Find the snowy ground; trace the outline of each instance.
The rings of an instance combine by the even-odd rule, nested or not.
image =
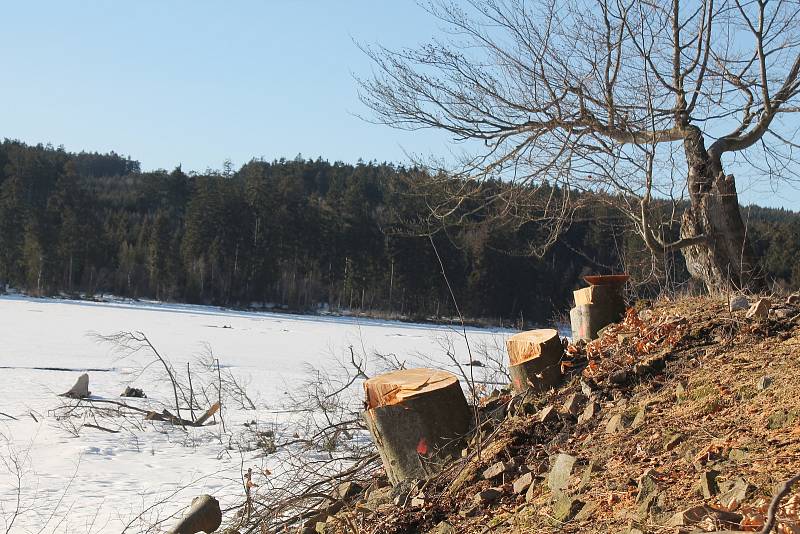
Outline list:
[[[258,453],[233,451],[220,425],[185,431],[153,422],[114,434],[87,427],[74,432],[52,412],[65,400],[56,395],[67,390],[82,372],[89,372],[92,397],[117,400],[127,384],[143,388],[150,399],[132,399],[130,404],[161,409],[173,394],[168,382],[151,382],[161,371],[153,364],[141,374],[141,367],[153,359],[143,352],[123,358],[110,345],[99,343],[90,333],[109,334],[123,330],[144,332],[156,347],[179,371],[210,347],[226,371],[243,380],[258,409],[254,411],[224,407],[228,434],[252,420],[262,428],[273,427],[285,430],[287,392],[295,391],[308,375],[308,364],[321,369],[337,366],[337,360],[349,361],[350,344],[357,354],[390,353],[412,365],[427,362],[447,369],[449,364],[444,347],[451,343],[461,362],[469,360],[463,339],[452,328],[349,318],[332,318],[232,311],[213,307],[119,301],[100,303],[12,297],[0,297],[0,533],[75,533],[138,532],[183,508],[193,496],[205,491],[219,497],[224,508],[241,500],[241,472],[250,465],[261,469],[270,462]],[[507,333],[473,329],[467,331],[472,347],[482,344],[501,346]]]

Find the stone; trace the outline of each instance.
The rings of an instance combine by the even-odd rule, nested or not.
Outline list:
[[[800,304],[800,293],[796,293],[791,295],[786,299],[786,304],[791,305],[796,305]]]
[[[599,503],[595,501],[591,501],[584,503],[579,512],[574,516],[573,520],[577,522],[581,522],[589,520],[597,509],[599,508]]]
[[[568,454],[563,453],[559,453],[556,457],[547,478],[547,484],[550,490],[555,494],[561,492],[568,487],[573,468],[577,458]]]
[[[497,500],[501,497],[503,493],[501,489],[495,488],[488,488],[484,490],[477,493],[473,498],[474,502],[482,504],[488,504],[493,502]]]
[[[377,488],[371,491],[368,495],[364,506],[371,510],[376,510],[379,506],[389,504],[393,502],[392,493],[393,488],[390,486],[379,488]]]
[[[772,378],[768,376],[764,376],[759,379],[759,380],[756,385],[756,388],[760,391],[766,390],[773,382]]]
[[[735,462],[742,462],[748,460],[748,453],[741,449],[734,448],[729,451],[728,458],[729,460]]]
[[[334,497],[338,499],[347,500],[359,494],[364,491],[363,487],[357,483],[352,481],[348,481],[342,483],[338,485],[334,492]]]
[[[730,312],[735,312],[741,310],[748,309],[750,305],[748,300],[746,296],[739,294],[741,295],[736,295],[731,298],[729,308]]]
[[[600,411],[600,407],[599,403],[595,402],[589,402],[578,419],[578,424],[583,424],[589,421],[597,415]]]
[[[493,479],[498,477],[505,473],[512,471],[514,466],[510,463],[504,462],[497,462],[488,468],[482,473],[482,477],[487,480]]]
[[[623,414],[619,413],[611,416],[606,425],[605,432],[607,434],[615,434],[625,429]]]
[[[677,513],[672,516],[666,526],[675,527],[686,527],[695,525],[707,518],[711,518],[717,528],[725,528],[738,531],[742,516],[738,514],[716,509],[706,505],[698,505]]]
[[[786,427],[794,423],[797,419],[797,412],[794,410],[787,412],[783,410],[778,410],[770,415],[767,420],[767,427],[772,430],[774,430]]]
[[[566,522],[573,518],[575,514],[579,511],[583,503],[573,497],[566,495],[561,495],[554,504],[552,514],[554,519],[560,523]]]
[[[715,470],[709,470],[700,475],[700,489],[702,494],[705,499],[710,499],[719,493],[719,489],[716,480],[720,473]]]
[[[410,506],[420,508],[425,506],[426,500],[425,493],[421,492],[415,496],[411,499]]]
[[[751,484],[742,478],[737,478],[718,485],[720,493],[718,500],[724,509],[734,509],[748,498],[756,488]]]
[[[130,386],[126,386],[125,390],[120,395],[121,397],[136,398],[147,398],[147,397],[143,390],[139,388],[135,388]]]
[[[536,416],[537,420],[543,423],[550,422],[557,420],[557,413],[555,409],[552,405],[548,405],[537,413]]]
[[[527,490],[534,481],[535,480],[535,476],[532,471],[524,474],[515,480],[513,484],[513,492],[516,494],[521,494],[527,491]]]
[[[678,401],[683,400],[686,396],[688,388],[688,383],[684,380],[680,380],[676,386],[675,393],[676,397]]]
[[[526,502],[532,502],[536,499],[537,495],[537,485],[533,484],[531,484],[528,488],[525,494],[525,498]]]
[[[88,398],[91,394],[88,388],[89,382],[89,375],[85,373],[79,376],[75,384],[66,392],[60,396],[76,399]]]
[[[779,308],[771,311],[774,313],[775,318],[780,319],[786,319],[790,318],[794,316],[796,310],[788,308]]]
[[[453,525],[446,521],[442,521],[437,524],[434,528],[428,531],[427,534],[456,534],[457,532],[456,528]]]
[[[766,297],[762,297],[750,307],[746,315],[747,319],[753,318],[758,320],[762,320],[768,317],[771,304],[771,300]]]
[[[584,395],[579,393],[574,394],[570,395],[563,405],[563,410],[572,416],[577,417],[582,410],[584,405],[588,399]]]

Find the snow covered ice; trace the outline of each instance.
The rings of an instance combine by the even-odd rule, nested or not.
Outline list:
[[[360,353],[391,353],[412,365],[425,363],[451,369],[442,340],[448,338],[462,363],[469,359],[461,333],[448,327],[340,317],[324,317],[233,311],[215,307],[122,301],[92,302],[5,296],[0,299],[0,413],[0,476],[0,528],[7,531],[11,518],[16,515],[10,533],[80,533],[141,532],[146,524],[162,530],[170,523],[169,516],[187,506],[192,497],[204,491],[220,498],[223,509],[242,501],[241,471],[271,461],[259,452],[242,453],[225,446],[219,425],[182,430],[155,423],[116,433],[85,427],[74,431],[55,419],[53,410],[65,400],[56,395],[67,391],[82,372],[89,372],[92,397],[117,400],[127,384],[144,390],[149,399],[124,399],[132,405],[159,410],[172,403],[169,383],[149,381],[159,370],[151,365],[142,376],[141,365],[153,359],[140,353],[123,358],[108,344],[100,343],[90,333],[109,334],[121,331],[142,331],[178,371],[209,347],[224,369],[243,381],[258,409],[254,411],[222,406],[228,428],[239,428],[251,420],[277,428],[286,421],[281,412],[287,393],[304,381],[310,364],[319,369],[335,365],[351,345]],[[469,342],[502,346],[506,333],[469,328]]]

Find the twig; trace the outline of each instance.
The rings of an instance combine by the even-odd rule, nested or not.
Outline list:
[[[793,484],[800,480],[800,473],[787,480],[779,487],[776,493],[775,493],[769,506],[766,521],[759,534],[768,534],[774,527],[776,520],[776,515],[780,502],[789,492]]]
[[[4,416],[9,418],[13,420],[18,420],[17,418],[9,414],[2,412],[0,412],[0,416]]]

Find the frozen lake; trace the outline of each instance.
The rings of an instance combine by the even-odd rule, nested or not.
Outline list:
[[[74,429],[74,423],[59,421],[55,409],[66,400],[57,396],[69,389],[81,373],[88,370],[93,398],[116,400],[127,385],[143,388],[150,399],[130,399],[130,404],[159,410],[171,402],[172,389],[167,381],[154,382],[160,371],[150,355],[141,352],[125,357],[108,344],[98,342],[92,333],[107,335],[120,331],[141,331],[179,372],[210,348],[224,370],[244,382],[257,410],[247,410],[222,405],[229,431],[252,421],[275,428],[287,424],[283,412],[288,394],[302,388],[312,366],[319,369],[342,368],[338,362],[349,362],[351,345],[357,355],[383,354],[407,363],[409,367],[427,364],[452,369],[448,349],[461,363],[469,360],[461,331],[448,327],[351,318],[307,316],[233,311],[214,307],[118,301],[101,303],[7,296],[0,298],[0,493],[0,531],[15,533],[93,533],[146,531],[148,525],[158,532],[159,522],[187,504],[192,497],[205,491],[219,497],[224,508],[241,501],[241,472],[251,466],[263,472],[271,460],[258,453],[235,451],[222,439],[220,425],[185,431],[161,424],[137,422],[138,428],[123,426],[118,434],[88,427]],[[469,345],[502,347],[507,333],[468,328]],[[376,370],[372,358],[364,364],[368,375]]]

